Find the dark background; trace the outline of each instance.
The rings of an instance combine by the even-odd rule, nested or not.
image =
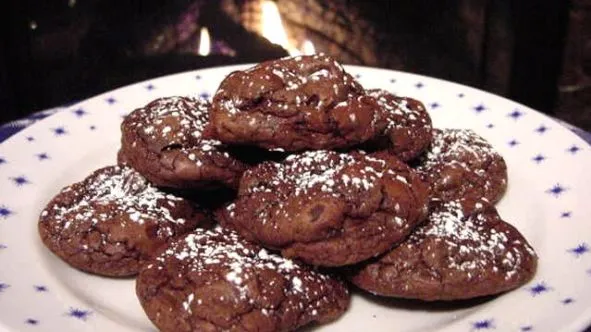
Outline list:
[[[457,0],[439,1],[417,0],[410,1],[276,0],[283,20],[291,36],[310,38],[318,50],[326,52],[344,62],[410,71],[455,81],[505,96],[591,131],[591,79],[591,41],[587,37],[591,31],[591,1],[578,0],[532,1]],[[65,104],[143,79],[170,73],[219,65],[260,61],[287,55],[282,48],[269,43],[252,29],[252,22],[257,19],[256,0],[154,0],[138,1],[78,0],[12,1],[2,5],[1,21],[5,23],[0,36],[0,123],[46,108]],[[209,27],[215,42],[216,54],[205,57],[196,54],[200,29],[203,25]]]

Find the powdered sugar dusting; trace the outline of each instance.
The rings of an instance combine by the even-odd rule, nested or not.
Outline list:
[[[346,74],[343,67],[331,58],[325,55],[306,56],[288,57],[274,61],[263,63],[240,72],[236,72],[229,75],[229,79],[245,90],[251,91],[250,96],[256,94],[269,96],[277,92],[281,93],[279,97],[267,99],[256,109],[260,111],[269,110],[287,110],[291,108],[301,108],[321,110],[328,105],[322,99],[312,102],[311,96],[306,87],[311,85],[330,84],[334,100],[330,104],[338,104],[338,106],[346,106],[357,95],[362,92],[357,82]],[[250,98],[227,92],[222,82],[222,88],[216,93],[224,98],[214,98],[225,112],[232,116],[244,111],[252,109]],[[288,93],[289,99],[284,98]],[[284,94],[279,91],[288,92]]]
[[[395,159],[387,160],[376,156],[358,152],[348,154],[333,151],[319,150],[289,155],[283,162],[265,162],[245,172],[243,179],[245,184],[240,188],[239,199],[226,208],[225,216],[238,223],[243,216],[248,216],[268,229],[278,229],[300,215],[301,210],[293,206],[312,206],[315,198],[322,200],[332,197],[344,204],[343,209],[357,209],[357,197],[381,196],[385,187],[394,186],[408,192],[415,191],[417,180],[410,168]],[[411,221],[412,216],[399,208],[394,211],[388,207],[390,213],[398,218],[387,224],[388,227],[406,229]],[[254,211],[246,202],[254,202],[263,208]],[[390,236],[386,231],[379,236]],[[308,216],[312,216],[315,212],[311,210]]]
[[[142,138],[160,146],[164,149],[169,146],[177,149],[191,161],[199,166],[203,164],[201,155],[223,154],[228,157],[228,153],[217,150],[223,144],[217,140],[204,138],[203,134],[209,121],[209,101],[194,98],[176,96],[157,99],[145,106],[134,111],[126,118],[125,125],[139,133]]]
[[[214,271],[219,274],[219,279],[227,282],[238,291],[240,300],[257,307],[256,300],[251,293],[252,283],[248,284],[251,280],[257,280],[259,274],[270,270],[274,275],[284,280],[280,283],[285,286],[284,293],[293,303],[289,304],[311,311],[320,311],[323,301],[329,301],[329,299],[316,296],[327,292],[328,283],[333,282],[328,276],[309,269],[291,260],[282,257],[243,239],[235,232],[223,229],[209,230],[197,229],[192,233],[170,244],[169,248],[155,258],[155,263],[145,268],[150,269],[164,269],[164,264],[172,259],[181,261],[183,265],[187,266],[189,274],[195,274],[190,278],[198,278],[202,275],[209,275]],[[199,297],[198,290],[193,290],[182,303],[184,310],[191,312],[191,304]],[[267,305],[259,309],[263,315],[270,315],[274,308]],[[260,285],[266,287],[278,286],[279,279],[271,279],[271,285]]]
[[[431,127],[431,121],[429,116],[424,107],[421,103],[416,102],[412,108],[409,104],[409,98],[398,97],[384,90],[378,89],[367,90],[368,95],[375,98],[380,106],[386,111],[387,130],[398,128],[413,127]]]
[[[501,197],[507,182],[507,174],[505,162],[500,154],[484,139],[471,130],[465,129],[434,129],[433,134],[433,139],[430,147],[427,151],[419,160],[416,169],[426,181],[430,183],[435,198],[453,199],[470,195],[479,197],[484,196],[495,202]]]
[[[433,139],[430,148],[421,160],[418,170],[425,170],[438,164],[454,161],[461,163],[465,166],[468,166],[468,162],[473,160],[478,161],[498,154],[488,142],[473,131],[469,129],[444,129],[433,131]]]
[[[183,199],[163,192],[150,184],[138,173],[129,167],[111,166],[99,170],[82,182],[62,189],[61,194],[65,193],[74,197],[74,199],[68,200],[68,204],[63,206],[57,203],[47,208],[53,212],[49,215],[57,222],[55,226],[65,229],[69,228],[72,223],[89,221],[93,224],[126,216],[129,221],[142,224],[145,219],[158,220],[163,224],[167,222],[179,224],[185,223],[185,219],[173,217],[168,207]],[[42,213],[42,217],[48,217],[47,210]],[[162,228],[172,234],[172,230],[166,227]]]
[[[456,200],[443,203],[429,214],[427,223],[416,230],[410,237],[406,245],[411,248],[416,248],[428,238],[443,242],[447,248],[447,252],[456,254],[450,254],[447,258],[447,267],[465,272],[469,278],[478,275],[479,271],[487,270],[503,273],[506,279],[511,278],[521,266],[524,259],[523,255],[530,255],[535,256],[533,249],[512,233],[508,228],[498,227],[505,222],[499,220],[496,211],[491,212],[492,206],[484,200],[480,200],[475,203],[473,210],[469,215],[465,215],[467,201],[460,201]]]
[[[355,155],[322,150],[317,151],[309,151],[288,156],[283,163],[271,163],[274,169],[273,178],[269,183],[263,183],[256,187],[249,188],[251,193],[258,192],[272,191],[279,183],[293,188],[293,194],[297,196],[307,194],[311,191],[319,191],[339,196],[346,190],[368,190],[374,187],[377,181],[386,176],[394,180],[409,184],[404,174],[394,174],[394,172],[388,172],[385,161],[362,154]],[[349,174],[344,170],[347,168],[356,168],[361,169],[353,174]]]

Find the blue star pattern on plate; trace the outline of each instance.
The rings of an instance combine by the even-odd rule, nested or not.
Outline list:
[[[3,283],[0,282],[0,293],[1,293],[6,289],[10,287],[10,285]]]
[[[565,211],[561,213],[561,218],[570,218],[572,216],[572,212],[570,211]]]
[[[47,292],[48,290],[48,288],[46,286],[42,285],[35,285],[34,287],[35,291],[40,292]]]
[[[549,130],[549,128],[544,125],[541,125],[535,129],[536,132],[540,134],[544,134],[545,132]]]
[[[211,96],[210,92],[204,91],[200,93],[199,96],[201,99],[210,100]]]
[[[105,101],[109,104],[111,105],[116,103],[116,99],[114,97],[110,97],[105,100]]]
[[[82,117],[88,113],[81,108],[78,109],[74,110],[73,113],[74,114],[78,117]]]
[[[0,250],[8,248],[7,245],[3,244],[0,244]]]
[[[0,165],[6,163],[6,159],[2,157],[0,157]]]
[[[67,132],[65,128],[63,127],[56,127],[58,128],[53,128],[52,130],[56,136],[59,136],[67,134]]]
[[[485,126],[490,129],[494,128],[494,124],[490,123]]]
[[[581,150],[580,149],[577,145],[573,145],[567,149],[568,152],[572,154],[576,154],[576,153]]]
[[[26,177],[21,175],[22,176],[12,177],[11,179],[14,183],[14,184],[18,186],[22,186],[26,184],[29,184],[30,182]]]
[[[35,156],[37,157],[39,161],[41,161],[45,160],[50,159],[49,155],[46,153],[40,153]]]
[[[423,88],[424,86],[425,85],[421,82],[417,82],[415,85],[416,88],[419,89]]]
[[[154,85],[150,83],[150,84],[147,85],[146,88],[148,91],[154,90],[155,88],[155,86]]]
[[[355,79],[360,79],[361,77],[361,75],[359,74],[355,74]]]
[[[550,194],[551,194],[556,197],[558,197],[568,189],[564,187],[561,184],[557,183],[552,187],[545,191]]]
[[[14,212],[7,208],[6,206],[0,205],[0,218],[6,219],[7,218],[13,214]]]
[[[79,319],[84,321],[93,313],[89,310],[85,310],[77,308],[70,308],[69,312],[67,313],[66,314],[71,317]]]
[[[391,84],[396,83],[396,79],[392,78],[391,80],[390,78],[390,83],[393,83]]]
[[[590,250],[589,246],[585,243],[582,243],[571,249],[568,249],[568,252],[572,253],[577,258],[589,252]]]
[[[508,144],[510,147],[514,147],[518,145],[520,143],[515,139],[513,139],[509,141]]]
[[[533,326],[529,325],[525,326],[522,326],[520,329],[520,331],[524,332],[531,331],[533,330]]]
[[[478,330],[491,329],[495,329],[494,322],[492,319],[486,319],[488,320],[484,320],[473,322],[472,325],[472,330]]]
[[[458,98],[464,98],[465,95],[462,93],[460,93],[456,96],[458,96]]]
[[[538,164],[539,164],[547,158],[541,154],[539,154],[535,156],[531,159]]]
[[[508,116],[515,120],[519,119],[520,118],[524,115],[524,113],[517,109],[514,110],[508,114]]]
[[[26,140],[29,142],[31,142],[35,140],[35,138],[31,136],[27,136],[29,137],[26,137]]]
[[[201,80],[202,77],[200,75],[196,75],[195,78],[197,80]]]
[[[438,104],[440,103],[434,102],[430,104],[430,108],[433,109],[439,108],[442,105]]]
[[[540,282],[531,287],[528,288],[528,290],[532,296],[536,296],[549,291],[551,290],[551,288],[547,286],[544,282]]]
[[[39,324],[39,320],[30,318],[29,318],[25,320],[25,323],[31,325],[37,325]]]
[[[572,304],[574,301],[574,299],[569,297],[567,298],[566,298],[561,301],[563,303],[561,304],[567,305]]]
[[[93,131],[96,129],[96,126],[92,125],[88,128]]]
[[[475,112],[480,113],[488,109],[487,108],[484,104],[480,104],[476,106],[473,109]]]

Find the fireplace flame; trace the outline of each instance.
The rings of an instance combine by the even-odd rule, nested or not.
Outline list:
[[[309,40],[305,40],[302,45],[302,53],[305,55],[312,55],[316,53],[315,47],[313,43]]]
[[[207,28],[206,27],[202,27],[200,31],[200,38],[199,43],[198,54],[202,56],[206,56],[210,54],[211,50],[211,40],[209,32]]]
[[[261,21],[261,35],[271,42],[281,46],[288,51],[289,54],[293,56],[302,54],[299,50],[291,45],[288,40],[287,34],[285,29],[277,6],[274,1],[267,0],[262,2],[261,13],[262,14]]]

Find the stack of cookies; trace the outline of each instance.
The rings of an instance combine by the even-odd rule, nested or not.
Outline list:
[[[349,301],[348,285],[382,296],[425,300],[456,300],[501,293],[523,285],[536,273],[537,255],[517,229],[501,219],[493,204],[500,200],[507,185],[506,163],[488,142],[469,129],[433,129],[428,112],[420,101],[379,90],[366,90],[333,59],[322,54],[270,61],[226,76],[211,102],[187,97],[160,98],[132,112],[124,119],[118,165],[99,169],[83,181],[64,188],[42,212],[39,223],[40,236],[49,249],[73,267],[94,274],[113,277],[137,276],[136,291],[141,305],[154,324],[164,331],[291,331],[313,322],[326,324],[346,312]]]

